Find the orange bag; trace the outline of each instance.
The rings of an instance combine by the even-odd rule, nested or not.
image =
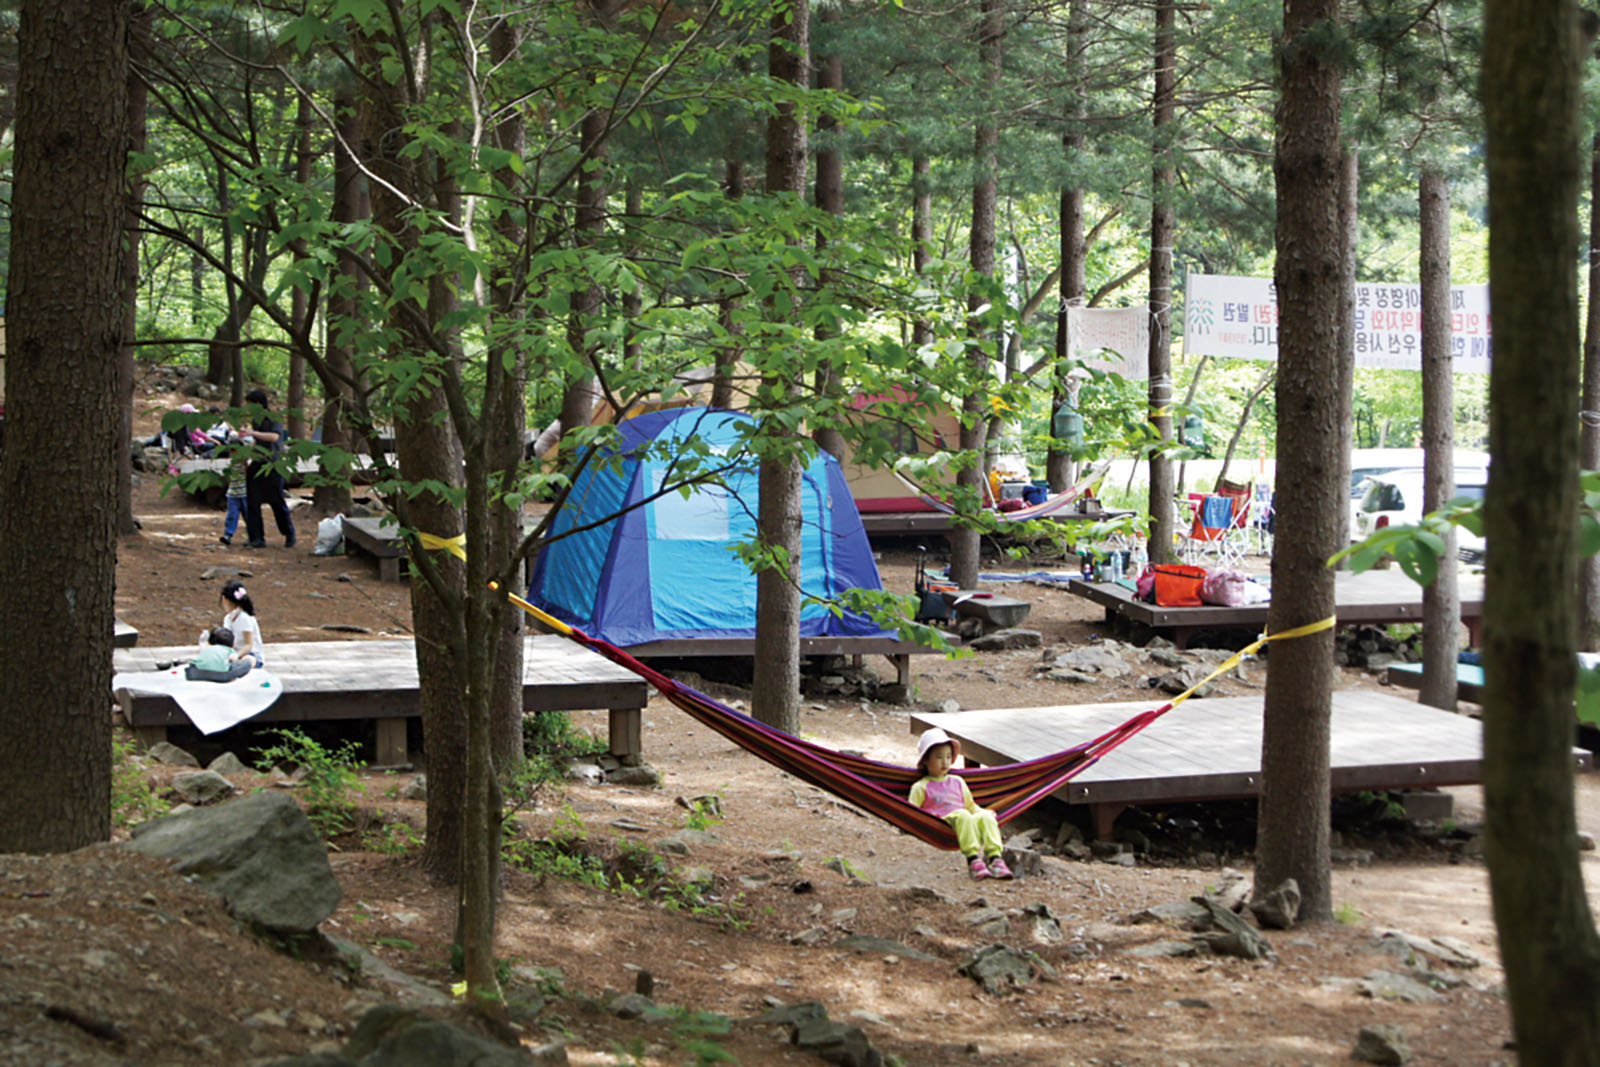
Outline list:
[[[1202,605],[1201,590],[1207,571],[1202,566],[1179,565],[1158,565],[1154,567],[1154,601],[1159,607],[1197,607]]]

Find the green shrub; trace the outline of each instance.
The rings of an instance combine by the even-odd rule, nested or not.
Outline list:
[[[127,828],[168,812],[170,805],[158,793],[135,759],[135,743],[114,733],[112,741],[113,751],[113,766],[111,806],[113,824],[119,828]]]
[[[365,791],[359,777],[359,746],[349,740],[330,750],[298,729],[287,728],[274,731],[280,742],[257,752],[257,766],[266,771],[280,762],[289,763],[304,771],[301,786],[307,816],[325,840],[353,828],[356,805],[353,794]]]

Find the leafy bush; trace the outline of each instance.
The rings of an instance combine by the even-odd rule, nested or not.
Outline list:
[[[301,782],[307,816],[325,840],[353,828],[356,805],[352,794],[365,792],[358,773],[361,764],[358,756],[359,748],[353,741],[346,741],[332,749],[326,748],[299,729],[289,728],[274,731],[280,742],[257,752],[257,766],[266,771],[280,762],[292,764],[304,772]]]
[[[160,796],[135,759],[135,746],[132,741],[113,734],[113,765],[111,807],[113,825],[119,828],[127,828],[167,812],[169,808],[168,802]]]

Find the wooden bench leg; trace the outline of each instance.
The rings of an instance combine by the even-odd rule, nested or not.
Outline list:
[[[380,718],[375,720],[376,736],[374,767],[393,767],[409,764],[407,745],[407,720],[403,718]]]
[[[896,654],[887,656],[895,668],[896,672],[897,683],[905,688],[909,693],[912,682],[912,671],[911,658],[909,654]]]
[[[137,726],[131,728],[138,741],[147,749],[157,744],[169,740],[166,726]]]
[[[626,763],[637,762],[642,753],[642,708],[609,708],[609,734],[610,754]]]
[[[378,557],[380,581],[391,582],[400,582],[400,561],[398,557]]]
[[[1114,821],[1128,805],[1109,801],[1090,804],[1095,840],[1112,840],[1114,836]]]

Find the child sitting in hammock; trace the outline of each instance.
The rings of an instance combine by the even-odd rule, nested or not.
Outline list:
[[[1003,859],[1001,838],[996,817],[992,811],[977,805],[966,783],[959,777],[948,773],[959,753],[959,744],[936,726],[924,732],[919,737],[917,768],[924,775],[910,788],[909,799],[911,803],[940,817],[955,830],[960,851],[967,860],[971,876],[975,879],[993,878],[1010,879],[1013,875]]]

